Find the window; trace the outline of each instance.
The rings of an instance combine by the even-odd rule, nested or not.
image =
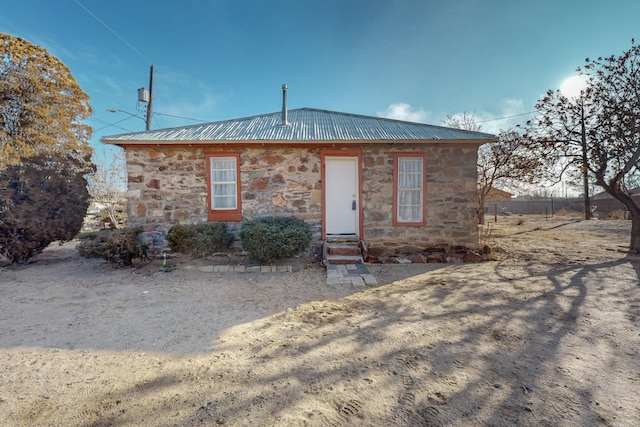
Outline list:
[[[225,154],[219,153],[207,155],[208,167],[207,174],[209,183],[208,188],[209,201],[208,218],[211,221],[242,221],[241,202],[239,197],[240,191],[240,183],[238,166],[239,164],[239,155],[236,153]]]
[[[394,153],[394,225],[401,225],[418,226],[426,224],[425,215],[425,193],[426,182],[425,165],[426,163],[424,154],[418,153]]]

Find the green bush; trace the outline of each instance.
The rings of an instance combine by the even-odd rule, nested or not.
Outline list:
[[[25,264],[40,253],[52,242],[57,240],[64,241],[72,240],[80,230],[89,204],[89,197],[83,172],[74,167],[74,161],[63,156],[45,154],[23,159],[18,165],[8,167],[4,170],[0,170],[0,253],[9,259],[14,264]]]
[[[266,217],[243,223],[240,232],[240,237],[243,249],[253,258],[263,262],[289,258],[302,252],[308,248],[311,241],[312,235],[309,225],[302,220],[291,217]]]
[[[172,251],[188,254],[197,258],[201,258],[206,256],[215,252],[223,252],[228,250],[234,240],[234,235],[228,231],[227,224],[223,223],[207,223],[209,224],[186,225],[176,225],[169,230],[166,237]]]
[[[85,233],[80,236],[81,241],[78,247],[79,254],[86,258],[101,258],[107,260],[115,266],[120,265],[132,266],[134,259],[138,258],[142,259],[146,257],[146,253],[147,247],[141,242],[140,235],[143,229],[137,228],[129,228],[127,229],[120,229],[102,230],[97,232]]]

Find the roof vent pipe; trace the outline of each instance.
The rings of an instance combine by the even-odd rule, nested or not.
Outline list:
[[[281,117],[282,125],[284,126],[288,126],[289,124],[288,119],[288,115],[286,102],[287,98],[287,85],[283,83],[282,87],[283,93],[283,97],[282,110]]]

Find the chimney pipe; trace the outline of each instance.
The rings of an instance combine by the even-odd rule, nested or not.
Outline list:
[[[288,126],[289,124],[288,119],[288,115],[286,101],[286,96],[287,88],[288,88],[286,84],[283,84],[282,87],[283,93],[283,97],[282,110],[281,117],[282,125],[284,126]]]

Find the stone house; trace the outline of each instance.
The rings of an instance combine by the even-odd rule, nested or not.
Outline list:
[[[496,141],[495,135],[395,120],[307,108],[286,110],[286,91],[281,112],[182,127],[144,131],[104,137],[102,143],[118,145],[124,149],[128,176],[128,226],[142,226],[149,246],[159,251],[164,248],[166,231],[173,225],[209,222],[227,222],[235,231],[243,221],[266,215],[287,215],[302,218],[313,227],[317,248],[326,238],[347,236],[358,240],[373,254],[386,255],[438,248],[478,248],[478,236],[476,212],[477,150],[481,144]]]

